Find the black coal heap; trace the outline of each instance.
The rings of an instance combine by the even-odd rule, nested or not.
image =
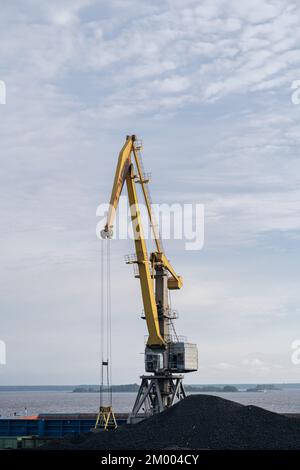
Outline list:
[[[48,449],[63,449],[136,450],[151,450],[172,448],[193,449],[300,449],[300,420],[283,416],[254,406],[245,406],[219,397],[207,395],[192,395],[166,411],[134,425],[127,425],[111,431],[85,434],[75,437],[67,437],[61,440],[53,442],[44,447]]]

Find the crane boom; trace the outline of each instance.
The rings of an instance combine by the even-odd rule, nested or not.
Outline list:
[[[110,201],[109,210],[106,224],[104,230],[108,234],[110,230],[112,230],[115,214],[123,187],[131,161],[132,143],[132,138],[128,136],[127,137],[126,141],[120,152],[116,170]]]
[[[126,182],[131,213],[131,218],[134,228],[136,256],[136,262],[138,266],[143,303],[149,336],[147,344],[150,346],[165,346],[165,341],[160,331],[157,307],[154,290],[153,281],[151,274],[147,249],[144,237],[136,189],[136,179],[141,185],[144,197],[150,222],[153,232],[157,251],[151,254],[150,258],[151,264],[159,264],[169,272],[168,285],[168,289],[180,289],[182,286],[182,278],[178,276],[162,251],[162,245],[152,210],[149,195],[145,186],[145,181],[135,143],[137,137],[133,136],[127,136],[126,141],[120,152],[114,179],[107,219],[102,235],[104,238],[112,236],[113,223],[120,196],[125,182]],[[135,174],[133,165],[131,158],[132,153],[136,164],[137,174]]]
[[[144,237],[135,183],[135,176],[133,164],[131,162],[131,155],[134,150],[134,146],[135,136],[127,136],[126,141],[120,152],[114,179],[106,225],[102,233],[102,237],[111,237],[114,219],[119,200],[125,182],[126,180],[132,222],[134,226],[136,257],[136,261],[138,266],[142,298],[149,336],[147,344],[150,346],[165,346],[165,342],[160,333],[157,308],[151,275],[147,249]]]
[[[142,171],[141,164],[139,157],[138,152],[135,146],[133,146],[133,152],[139,178],[139,183],[141,184],[143,195],[145,202],[148,214],[156,246],[157,252],[162,253],[163,250],[159,232],[157,227],[151,205],[150,197],[149,193],[146,188],[146,183],[145,176]]]
[[[143,301],[146,321],[149,334],[148,343],[149,346],[164,346],[165,342],[162,337],[160,331],[157,308],[153,287],[153,282],[151,278],[150,267],[147,252],[146,244],[144,238],[140,213],[134,181],[134,169],[132,164],[131,164],[127,173],[126,179],[129,201],[132,220],[135,226],[135,244],[138,268]]]

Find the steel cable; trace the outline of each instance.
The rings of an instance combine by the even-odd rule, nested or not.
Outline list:
[[[101,378],[100,389],[100,406],[112,406],[112,340],[111,333],[112,329],[111,310],[111,273],[110,250],[110,239],[101,240],[101,261],[100,274],[101,278],[100,283],[100,333]],[[106,375],[104,369],[106,366]]]

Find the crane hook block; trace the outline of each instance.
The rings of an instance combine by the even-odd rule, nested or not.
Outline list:
[[[113,230],[109,228],[104,228],[106,229],[101,230],[100,234],[103,239],[111,239],[113,235]]]

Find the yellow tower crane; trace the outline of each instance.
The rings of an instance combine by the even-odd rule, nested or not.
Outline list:
[[[171,406],[177,401],[185,397],[185,393],[182,381],[184,373],[197,370],[198,362],[197,346],[191,343],[187,343],[179,339],[175,332],[173,321],[176,317],[176,313],[170,308],[168,290],[181,289],[183,283],[182,279],[175,271],[165,255],[157,224],[152,210],[151,199],[148,187],[149,179],[144,172],[141,157],[141,141],[137,139],[135,135],[127,136],[124,146],[120,152],[111,195],[109,209],[105,226],[101,233],[102,238],[112,238],[114,220],[119,200],[125,181],[127,187],[136,254],[128,259],[128,264],[133,263],[137,264],[144,309],[144,317],[146,321],[149,335],[145,351],[145,370],[152,375],[141,375],[142,380],[134,406],[129,418],[129,422],[135,422],[152,414],[160,412]],[[150,222],[156,249],[148,256],[137,195],[136,184],[140,184]]]

